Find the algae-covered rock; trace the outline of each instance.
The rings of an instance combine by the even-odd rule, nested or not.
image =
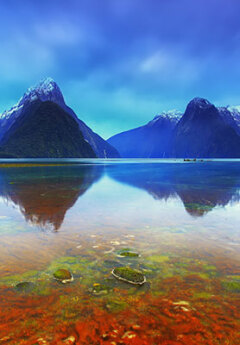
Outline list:
[[[113,269],[112,274],[114,277],[120,280],[127,282],[131,284],[137,285],[141,285],[145,283],[146,281],[146,277],[140,271],[133,269],[129,267],[119,267]]]
[[[119,250],[118,253],[119,256],[124,257],[135,258],[141,256],[136,252],[135,252],[128,248],[126,248]]]
[[[46,272],[52,275],[52,274],[58,270],[63,268],[69,271],[74,278],[87,277],[91,277],[96,271],[97,260],[93,260],[95,258],[83,256],[85,257],[77,256],[79,257],[70,257],[64,256],[53,260],[47,269]]]
[[[71,272],[66,269],[57,269],[59,270],[55,271],[53,275],[55,279],[62,282],[63,283],[68,283],[72,281],[73,281],[73,277],[71,273]]]
[[[25,282],[21,282],[17,284],[16,285],[15,287],[18,291],[23,292],[28,292],[32,290],[34,288],[35,284],[31,282],[27,282],[27,281]]]

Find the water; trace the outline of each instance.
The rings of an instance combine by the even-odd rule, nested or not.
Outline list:
[[[29,167],[24,159],[20,165],[3,165],[0,170],[0,344],[72,344],[71,339],[80,345],[118,344],[151,345],[210,344],[240,344],[240,193],[240,161],[215,161],[191,163],[171,160],[68,160],[64,166],[62,161],[47,161],[55,165],[39,166],[39,160],[32,161]],[[126,266],[139,270],[145,275],[147,281],[142,287],[117,280],[111,273],[113,269],[120,266]],[[64,284],[54,279],[53,272],[62,268],[70,271],[75,279],[72,283]],[[131,252],[138,253],[136,257],[120,256],[121,250],[126,249]],[[28,283],[24,285],[16,285],[22,282]]]

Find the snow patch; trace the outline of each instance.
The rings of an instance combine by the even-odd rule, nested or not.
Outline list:
[[[236,112],[240,113],[240,105],[236,105],[238,106],[228,106],[227,109],[231,112]]]
[[[182,114],[181,112],[175,109],[171,109],[173,110],[164,111],[160,114],[156,115],[153,120],[149,122],[150,125],[154,125],[157,122],[162,119],[166,119],[167,120],[176,122],[181,118]]]

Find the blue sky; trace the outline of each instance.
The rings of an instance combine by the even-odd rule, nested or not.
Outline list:
[[[176,108],[183,111],[190,99],[196,96],[204,97],[218,105],[240,105],[240,0],[87,0],[23,0],[0,0],[0,40],[1,44],[0,63],[0,112],[12,106],[22,95],[27,88],[47,76],[53,77],[62,90],[67,104],[94,130],[105,138],[117,133],[143,124],[162,111]]]

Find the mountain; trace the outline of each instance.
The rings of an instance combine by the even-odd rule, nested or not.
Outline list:
[[[202,98],[194,98],[188,105],[184,114],[175,127],[171,145],[172,147],[171,156],[180,158],[185,157],[191,158],[195,157],[208,158],[240,158],[240,138],[231,117],[231,113],[227,113],[227,118],[223,113],[207,100]]]
[[[146,125],[114,135],[107,141],[116,148],[122,157],[129,158],[240,158],[240,107],[216,107],[204,98],[194,98],[187,106],[185,113],[183,115],[177,111],[165,112],[157,116]]]
[[[64,98],[60,89],[54,80],[50,78],[46,78],[34,87],[28,89],[27,91],[15,106],[14,106],[9,110],[3,113],[0,119],[0,145],[2,148],[2,142],[6,142],[5,136],[9,137],[7,133],[20,117],[25,117],[26,113],[29,115],[29,110],[37,101],[42,103],[48,101],[58,105],[58,109],[60,109],[77,123],[77,126],[84,138],[85,142],[89,143],[89,144],[94,152],[94,157],[101,157],[115,158],[119,157],[118,151],[114,148],[98,135],[91,130],[84,122],[79,119],[72,109],[67,106],[64,100]],[[92,155],[87,157],[93,157]],[[36,108],[33,106],[34,110]]]
[[[85,141],[82,133],[79,129],[77,121],[72,117],[58,105],[51,101],[44,101],[36,100],[31,102],[26,106],[20,116],[16,118],[2,138],[1,141],[1,150],[16,157],[27,158],[67,158],[96,157],[96,155],[89,143]]]
[[[62,94],[57,84],[50,78],[46,78],[34,87],[29,88],[17,104],[13,106],[10,110],[6,110],[1,116],[0,127],[0,140],[12,125],[25,111],[26,107],[28,108],[31,103],[38,100],[43,102],[46,101],[51,101],[55,103],[64,108],[65,104]]]
[[[165,112],[161,114],[154,117],[154,119],[145,125],[134,129],[117,134],[108,139],[108,142],[116,148],[122,157],[127,158],[158,158],[169,157],[170,143],[172,136],[173,131],[182,114],[174,109],[173,111]]]

